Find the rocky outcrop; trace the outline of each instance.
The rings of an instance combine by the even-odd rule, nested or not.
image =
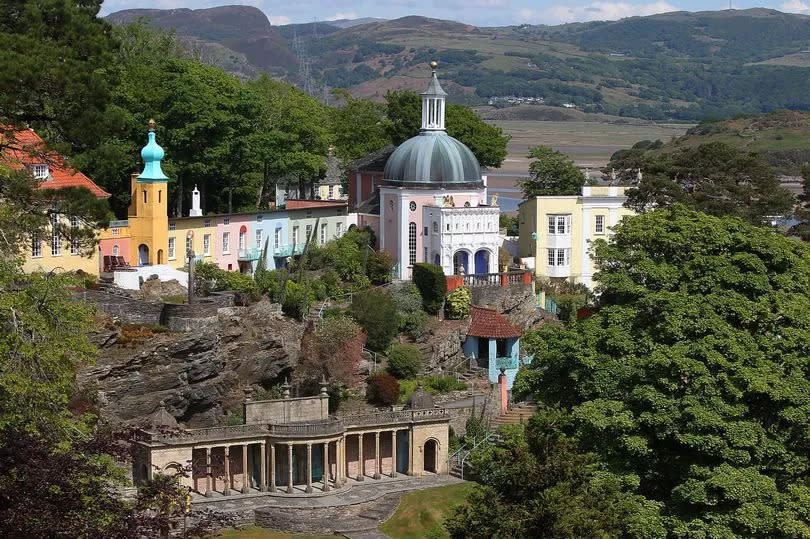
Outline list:
[[[431,330],[423,342],[418,344],[423,356],[425,372],[435,374],[451,371],[464,361],[462,346],[469,326],[469,320],[454,321],[450,320],[445,320]]]
[[[303,325],[282,316],[277,305],[262,301],[250,307],[220,308],[215,323],[200,326],[198,331],[183,333],[167,331],[158,327],[143,327],[109,324],[94,336],[100,350],[96,364],[80,370],[79,386],[98,391],[98,403],[104,416],[113,421],[136,421],[154,413],[162,400],[169,412],[188,427],[210,426],[223,423],[225,410],[237,410],[242,401],[244,386],[269,386],[282,380],[297,362]]]
[[[525,331],[541,323],[557,319],[545,310],[537,309],[537,301],[532,289],[531,285],[512,285],[506,288],[496,287],[488,287],[472,288],[473,304],[483,307],[495,309],[506,315],[510,322],[519,328]]]

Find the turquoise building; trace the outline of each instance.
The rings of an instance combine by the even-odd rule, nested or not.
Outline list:
[[[501,313],[496,310],[476,306],[472,306],[470,327],[463,348],[466,357],[475,361],[478,367],[487,369],[489,381],[494,384],[498,382],[498,376],[503,368],[507,378],[507,389],[511,390],[518,371],[521,365],[528,362],[528,359],[520,360],[520,343],[521,331],[507,320]]]

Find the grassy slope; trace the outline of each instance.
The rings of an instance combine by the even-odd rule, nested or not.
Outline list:
[[[467,494],[474,486],[470,482],[451,485],[412,492],[404,496],[398,509],[394,515],[380,527],[380,531],[395,539],[421,539],[427,537],[449,537],[442,525],[443,520],[449,514],[451,507],[465,502]]]

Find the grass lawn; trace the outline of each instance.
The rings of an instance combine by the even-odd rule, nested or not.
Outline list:
[[[467,495],[474,487],[474,483],[461,483],[411,492],[403,497],[399,507],[393,516],[379,527],[380,531],[395,539],[411,539],[449,537],[442,525],[443,520],[449,513],[453,506],[464,503]]]
[[[335,535],[294,535],[257,527],[249,527],[241,529],[225,529],[216,537],[228,539],[334,539]]]

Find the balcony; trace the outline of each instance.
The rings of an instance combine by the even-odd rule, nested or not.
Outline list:
[[[259,259],[261,255],[261,250],[254,248],[248,249],[238,249],[238,261],[254,261]]]
[[[513,369],[511,370],[518,369],[519,365],[519,361],[517,357],[496,357],[494,361],[495,361],[495,366],[497,370],[504,369],[506,370]]]
[[[278,247],[273,249],[272,253],[274,257],[287,257],[295,255],[299,255],[303,253],[304,247],[303,243],[295,246],[290,245],[286,245]]]

